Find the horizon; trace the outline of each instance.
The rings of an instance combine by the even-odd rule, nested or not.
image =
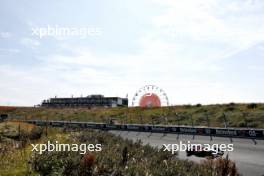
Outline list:
[[[134,108],[151,109],[162,108],[179,107],[190,106],[194,107],[198,105],[205,106],[222,106],[234,104],[235,105],[244,105],[257,104],[259,105],[264,104],[264,102],[229,102],[225,103],[221,103],[203,104],[199,103],[193,104],[174,104],[167,106],[153,107],[149,107],[131,106],[129,103],[127,107],[96,107],[94,108],[100,109],[100,108],[104,109],[115,108]],[[42,107],[37,105],[41,105],[41,102],[40,104],[24,106],[22,104],[21,106],[5,105],[0,104],[0,108],[8,107],[21,108],[35,108]],[[63,107],[60,109],[76,109],[76,107]],[[77,109],[87,109],[87,107],[77,107]],[[52,109],[56,109],[58,108],[53,108],[45,107],[44,108]]]

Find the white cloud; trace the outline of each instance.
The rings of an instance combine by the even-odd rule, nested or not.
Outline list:
[[[262,1],[253,1],[241,0],[237,1],[209,0],[188,0],[184,1],[178,0],[157,0],[154,2],[167,7],[167,10],[162,14],[153,18],[153,23],[157,29],[154,33],[150,33],[152,39],[149,43],[155,42],[160,35],[160,40],[164,40],[164,35],[171,39],[175,39],[171,42],[184,45],[186,44],[194,48],[193,44],[200,45],[208,44],[208,51],[210,48],[210,44],[218,44],[225,47],[219,49],[217,53],[214,54],[220,57],[224,57],[228,56],[236,51],[242,50],[264,40],[264,14],[261,13],[264,5]],[[213,55],[209,54],[208,58],[213,59]],[[186,43],[187,40],[191,40]]]
[[[21,42],[22,45],[26,45],[25,46],[33,49],[39,46],[40,44],[41,43],[37,40],[29,38],[22,38],[20,42]]]
[[[11,33],[9,32],[0,32],[0,38],[10,38],[11,37]]]
[[[0,48],[0,57],[1,55],[5,56],[11,54],[15,54],[20,52],[20,50],[19,49],[11,48]]]

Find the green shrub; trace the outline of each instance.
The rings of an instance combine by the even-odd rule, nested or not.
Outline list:
[[[195,105],[197,106],[195,107],[201,107],[203,105],[199,103]]]
[[[255,103],[251,103],[247,105],[247,108],[250,109],[256,109],[257,108],[257,104]]]
[[[38,139],[41,137],[43,131],[42,128],[38,127],[36,127],[32,128],[32,129],[28,135],[29,139],[33,140]]]
[[[236,176],[237,174],[236,168],[233,162],[224,160],[199,164],[187,160],[183,161],[178,159],[176,155],[172,155],[170,152],[166,152],[161,149],[155,148],[148,145],[142,145],[141,141],[134,142],[130,140],[125,140],[120,137],[114,135],[106,132],[92,131],[87,131],[89,132],[73,133],[68,142],[87,143],[93,144],[101,142],[103,147],[103,151],[89,153],[82,155],[77,152],[46,152],[41,155],[37,154],[33,157],[32,168],[41,175],[67,175],[86,176],[109,175],[118,176],[133,175],[144,176],[142,175],[164,176],[187,175],[191,176],[204,175],[204,176],[209,175],[209,171],[213,172],[215,176],[219,176],[224,173],[231,176]]]

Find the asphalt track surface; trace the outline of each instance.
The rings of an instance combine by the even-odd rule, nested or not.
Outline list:
[[[212,139],[208,136],[189,135],[177,134],[170,134],[152,133],[142,132],[120,131],[112,131],[110,132],[125,138],[130,139],[135,141],[139,139],[142,140],[143,144],[149,144],[152,146],[162,147],[164,143],[165,144],[179,144],[179,142],[186,143],[189,141],[196,144],[228,144],[233,143],[234,149],[232,152],[228,152],[229,158],[235,162],[237,166],[239,173],[245,176],[264,176],[264,140],[257,140],[237,138],[211,137]],[[199,162],[205,158],[200,158],[193,156],[187,157],[185,152],[179,152],[177,156],[181,159],[186,159],[194,161]],[[227,153],[225,151],[225,156]]]

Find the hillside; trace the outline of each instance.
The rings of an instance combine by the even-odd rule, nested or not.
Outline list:
[[[264,128],[264,104],[257,104],[253,103],[249,104],[241,104],[229,103],[231,104],[207,105],[202,105],[198,104],[193,106],[188,105],[158,108],[131,108],[133,107],[125,108],[75,108],[54,109],[48,108],[33,108],[24,107],[5,110],[0,109],[0,113],[8,113],[11,118],[36,119],[61,120],[90,121],[101,122],[107,122],[111,119],[115,119],[116,123],[135,123],[172,124],[206,126],[223,127],[225,119],[227,121],[227,125],[231,127],[245,127]]]

